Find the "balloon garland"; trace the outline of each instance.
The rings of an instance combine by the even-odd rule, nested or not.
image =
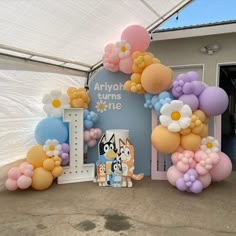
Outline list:
[[[152,53],[144,51],[149,47],[150,39],[148,32],[142,26],[136,25],[131,25],[123,30],[119,41],[115,43],[110,43],[104,47],[103,64],[105,69],[114,72],[120,71],[130,75],[130,80],[126,81],[123,88],[128,92],[140,94],[144,94],[145,100],[144,107],[155,111],[159,119],[159,124],[152,130],[151,137],[152,145],[160,152],[173,155],[171,157],[173,164],[167,171],[167,178],[170,184],[174,186],[181,191],[199,193],[210,185],[211,181],[219,181],[223,180],[229,176],[232,170],[232,164],[230,159],[227,155],[220,151],[220,146],[218,141],[214,137],[208,136],[208,121],[210,116],[215,116],[220,115],[227,109],[228,103],[228,97],[224,90],[218,87],[210,86],[203,83],[195,71],[191,71],[178,75],[175,79],[172,69],[162,64]]]
[[[26,161],[21,164],[17,167],[10,168],[8,172],[8,177],[4,184],[7,190],[12,191],[19,189],[26,189],[30,187],[37,190],[43,190],[50,187],[54,179],[63,174],[63,166],[69,165],[70,158],[69,135],[69,131],[67,123],[63,122],[62,118],[64,109],[72,107],[75,108],[84,108],[84,146],[89,148],[93,147],[97,144],[97,140],[101,137],[102,131],[98,128],[93,128],[99,116],[94,112],[88,110],[90,99],[88,92],[83,88],[68,87],[67,94],[63,94],[58,90],[54,90],[44,96],[42,100],[43,105],[43,109],[47,115],[47,117],[41,120],[37,125],[35,129],[35,139],[38,144],[29,149],[26,155]]]

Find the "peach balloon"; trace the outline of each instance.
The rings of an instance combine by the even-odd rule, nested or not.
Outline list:
[[[230,176],[230,175],[232,171],[232,163],[230,159],[225,153],[221,152],[219,154],[220,158],[219,162],[215,165],[213,167],[209,172],[211,176],[212,180],[218,182],[223,180]]]
[[[43,162],[43,166],[45,170],[50,171],[52,171],[55,166],[54,161],[53,159],[49,158],[47,159]]]
[[[203,188],[207,188],[211,183],[211,175],[208,173],[204,175],[198,177],[198,180],[201,181],[202,185],[203,183]]]
[[[173,71],[168,67],[161,64],[152,64],[148,66],[147,66],[142,73],[141,80],[142,85],[145,90],[149,93],[154,94],[159,94],[160,92],[168,90],[172,84],[173,75]]]
[[[174,186],[176,186],[176,182],[178,178],[183,177],[184,173],[180,172],[176,167],[176,165],[175,167],[174,165],[170,167],[167,171],[167,179],[170,184]]]
[[[61,176],[63,172],[63,168],[60,166],[55,167],[52,171],[52,175],[55,177]]]
[[[180,135],[179,133],[175,133],[168,131],[169,130],[165,127],[161,125],[159,125],[153,129],[151,136],[152,145],[158,150],[163,153],[172,153],[176,151],[180,144]]]
[[[186,150],[193,151],[197,151],[199,149],[201,142],[201,137],[198,135],[191,133],[190,134],[182,136],[181,137],[181,146]]]
[[[28,152],[26,158],[28,163],[32,164],[35,167],[33,168],[42,167],[43,165],[44,159],[45,161],[47,157],[48,159],[48,157],[43,149],[44,148],[40,145],[36,145],[36,146],[31,147]]]
[[[34,174],[32,178],[32,187],[37,190],[42,190],[46,189],[50,187],[53,181],[53,177],[51,173],[50,172],[45,170],[45,169],[41,167],[34,169]]]
[[[133,62],[131,57],[130,57],[125,57],[127,58],[122,58],[119,63],[119,67],[120,71],[126,74],[130,74],[134,71],[132,70]]]

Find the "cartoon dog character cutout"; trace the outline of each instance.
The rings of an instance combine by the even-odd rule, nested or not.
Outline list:
[[[144,174],[140,174],[136,175],[132,172],[134,172],[134,147],[132,143],[131,143],[129,139],[126,139],[126,143],[121,139],[119,139],[119,144],[120,148],[119,153],[119,157],[121,158],[123,173],[122,187],[132,187],[133,185],[131,178],[135,180],[140,180],[143,178]]]
[[[111,167],[111,186],[114,187],[122,187],[122,174],[123,176],[122,167],[121,158],[117,158],[117,157],[113,159]]]
[[[97,167],[97,178],[96,182],[100,185],[98,186],[106,186],[106,164],[104,164],[100,163]]]
[[[106,175],[107,185],[110,185],[110,180],[111,170],[112,160],[118,155],[117,152],[115,141],[115,137],[114,133],[108,141],[106,139],[106,135],[104,134],[101,139],[99,143],[99,158],[97,162],[96,163],[97,167],[100,163],[105,164],[106,168]]]

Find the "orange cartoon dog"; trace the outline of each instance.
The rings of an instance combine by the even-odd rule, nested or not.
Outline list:
[[[120,139],[119,140],[119,147],[120,145],[119,156],[121,157],[122,163],[123,174],[122,187],[127,187],[125,186],[132,187],[133,185],[131,178],[136,180],[140,180],[143,178],[144,174],[140,174],[136,175],[133,173],[134,169],[134,147],[132,143],[131,143],[129,139],[126,139],[126,143]]]

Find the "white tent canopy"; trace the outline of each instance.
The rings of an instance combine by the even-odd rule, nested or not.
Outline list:
[[[190,0],[59,0],[55,1],[51,0],[2,0],[0,3],[0,54],[13,55],[37,61],[41,61],[69,68],[74,68],[86,71],[90,71],[92,67],[100,61],[103,53],[103,48],[108,41],[119,41],[122,30],[127,26],[133,24],[137,24],[147,28],[151,32],[159,25],[175,13],[192,1]]]

